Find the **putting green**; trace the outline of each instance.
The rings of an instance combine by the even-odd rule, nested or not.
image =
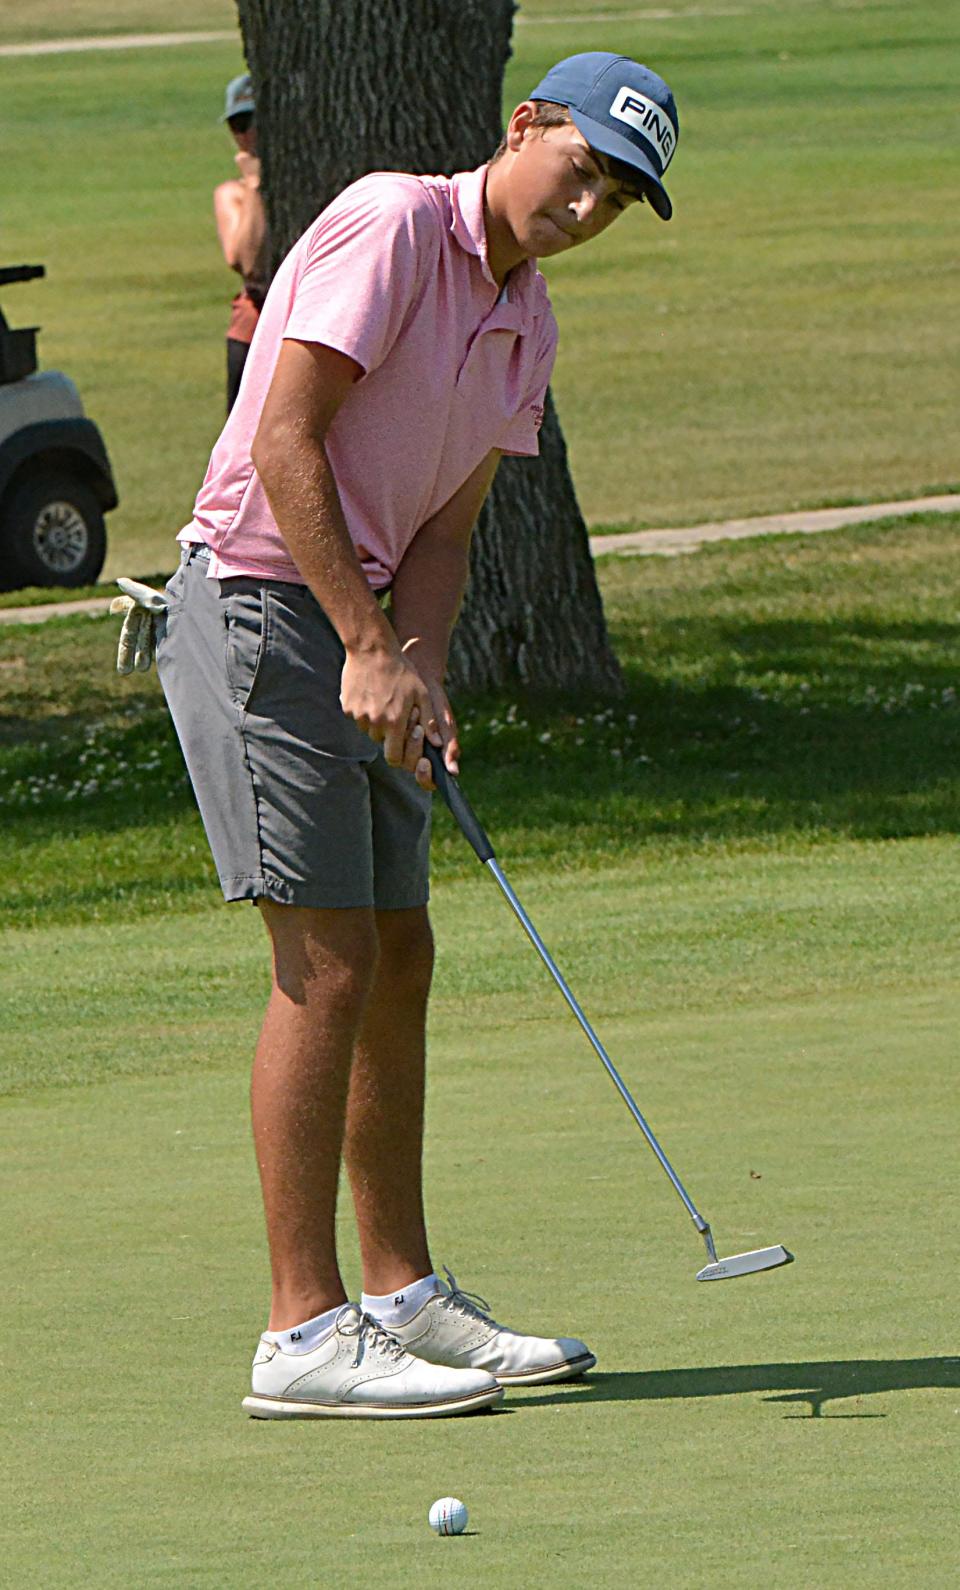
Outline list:
[[[825,846],[803,855],[665,858],[590,875],[525,875],[520,892],[727,1252],[782,1240],[798,1254],[795,1267],[727,1285],[697,1286],[702,1244],[497,894],[484,876],[442,885],[434,907],[442,953],[433,1018],[427,1185],[435,1254],[511,1322],[582,1333],[600,1354],[599,1370],[582,1385],[512,1394],[498,1415],[420,1425],[264,1424],[245,1420],[239,1406],[266,1302],[267,1272],[246,1107],[247,1063],[263,989],[262,946],[254,912],[219,909],[122,925],[109,939],[94,925],[6,936],[0,948],[16,989],[4,1045],[22,1091],[3,1102],[7,1275],[2,1310],[7,1392],[5,1467],[14,1492],[0,1528],[11,1583],[231,1585],[356,1583],[397,1559],[424,1584],[742,1586],[946,1585],[957,1541],[943,1505],[954,1469],[960,1366],[957,1362],[947,1174],[956,1156],[947,1102],[958,1016],[956,848],[949,839]],[[438,1542],[425,1524],[429,1502],[451,1492],[469,1504],[472,1535]],[[358,1282],[348,1204],[341,1216],[346,1274]]]

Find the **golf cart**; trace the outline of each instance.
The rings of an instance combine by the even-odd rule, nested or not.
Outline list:
[[[77,586],[95,582],[103,565],[106,548],[105,513],[117,505],[117,493],[108,456],[97,426],[86,415],[74,383],[60,371],[37,372],[36,327],[11,329],[0,310],[0,589],[14,589],[24,586]],[[40,265],[0,268],[0,287],[45,276],[45,267]]]

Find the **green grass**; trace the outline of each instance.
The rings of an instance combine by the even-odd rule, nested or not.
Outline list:
[[[575,0],[548,0],[518,23],[504,98],[515,102],[553,59],[588,45],[634,51],[660,68],[676,85],[684,129],[670,181],[678,213],[669,227],[634,213],[595,245],[551,266],[550,281],[563,335],[555,386],[582,504],[590,522],[621,525],[674,524],[830,502],[902,496],[954,483],[959,313],[948,285],[956,248],[957,121],[947,61],[957,35],[956,8],[931,0],[911,6],[746,3],[732,14],[630,17],[556,26],[545,18],[593,9]],[[240,43],[0,61],[0,89],[16,138],[12,187],[5,215],[5,256],[47,261],[49,280],[10,289],[4,302],[19,322],[41,322],[43,361],[70,370],[104,431],[117,469],[122,505],[112,516],[108,576],[164,566],[176,529],[186,520],[222,417],[222,344],[232,279],[219,258],[210,208],[211,188],[230,171],[230,146],[217,121],[224,81],[242,66]]]
[[[704,847],[802,849],[826,840],[953,834],[958,822],[956,770],[960,733],[956,664],[957,607],[956,546],[960,517],[947,515],[833,533],[714,545],[686,558],[601,559],[600,579],[614,642],[625,669],[627,689],[621,702],[490,701],[461,704],[464,785],[504,857],[526,865],[589,869],[635,854],[696,853]],[[154,673],[122,679],[114,673],[117,619],[76,617],[36,627],[0,626],[0,925],[99,920],[205,902],[212,882],[208,853]],[[476,863],[442,810],[438,815],[435,866],[440,877],[465,876]]]
[[[4,1459],[11,1495],[0,1530],[11,1583],[241,1585],[366,1582],[393,1556],[424,1584],[743,1586],[900,1586],[950,1583],[957,1529],[944,1503],[954,1465],[957,1392],[952,1268],[946,1260],[954,1124],[944,1107],[957,1020],[957,858],[952,840],[826,846],[806,856],[613,866],[586,880],[543,873],[525,879],[524,896],[727,1251],[782,1239],[798,1253],[794,1268],[726,1289],[695,1286],[702,1246],[488,879],[453,881],[438,890],[435,913],[442,955],[433,1019],[427,1171],[435,1253],[518,1323],[583,1332],[600,1354],[600,1371],[583,1386],[514,1394],[504,1415],[421,1427],[269,1426],[245,1421],[238,1406],[266,1303],[266,1270],[246,1106],[247,1061],[264,987],[263,944],[255,913],[219,910],[4,937],[2,963],[20,992],[3,1034],[8,1063],[27,1080],[3,1107],[7,1285],[1,1304],[8,1402]],[[438,1543],[425,1526],[428,1503],[451,1491],[468,1501],[475,1536]],[[347,1274],[356,1286],[357,1256],[345,1205],[341,1225]]]
[[[435,1254],[518,1324],[583,1333],[601,1355],[598,1373],[582,1386],[520,1393],[494,1418],[407,1428],[257,1426],[240,1413],[251,1350],[265,1319],[267,1272],[246,1102],[248,1064],[267,984],[265,944],[256,912],[221,907],[153,676],[119,680],[112,671],[117,621],[77,618],[0,631],[0,798],[3,802],[0,1081],[8,1285],[0,1302],[5,1380],[16,1387],[4,1429],[12,1498],[0,1528],[11,1583],[220,1586],[367,1581],[394,1557],[423,1584],[658,1585],[841,1590],[951,1583],[956,1523],[942,1503],[952,1481],[959,1382],[948,1233],[955,1222],[954,1125],[948,1103],[960,1000],[960,862],[957,855],[956,538],[960,518],[938,517],[831,534],[719,545],[679,559],[602,560],[599,576],[629,685],[623,704],[469,703],[464,781],[520,894],[727,1252],[783,1240],[799,1257],[794,1268],[723,1289],[694,1285],[703,1248],[499,895],[439,813],[434,912],[440,955],[432,1016],[427,1191]],[[468,1501],[475,1535],[439,1543],[425,1526],[428,1503],[451,1491]],[[346,1202],[340,1223],[346,1275],[357,1286],[357,1251]]]
[[[30,8],[12,8],[0,17],[0,44],[21,43],[128,34],[224,30],[237,26],[237,12],[232,0],[171,0],[95,0],[31,0]]]
[[[247,1115],[247,1073],[268,975],[257,912],[223,909],[155,677],[114,674],[117,619],[74,617],[35,627],[0,626],[0,1173],[6,1266],[0,1302],[8,1501],[0,1516],[4,1579],[15,1585],[244,1587],[373,1583],[392,1563],[424,1585],[834,1589],[952,1585],[960,1549],[952,1498],[960,1385],[951,1235],[956,1223],[955,1128],[949,1106],[960,999],[956,515],[707,548],[680,559],[602,559],[598,574],[628,689],[620,704],[508,700],[462,703],[465,785],[525,903],[727,1251],[783,1240],[799,1257],[794,1268],[727,1288],[694,1285],[703,1247],[493,885],[439,811],[433,912],[440,952],[432,1017],[427,1173],[434,1255],[521,1326],[583,1333],[601,1356],[586,1384],[514,1394],[496,1417],[421,1425],[270,1426],[244,1420],[239,1405],[267,1302],[268,1273]],[[737,14],[553,25],[551,15],[613,10],[604,0],[536,0],[521,16],[507,96],[517,97],[550,59],[591,44],[636,50],[675,79],[684,119],[673,228],[637,225],[552,273],[566,336],[557,384],[584,506],[606,524],[665,522],[907,492],[950,482],[955,308],[944,296],[953,217],[947,53],[956,25],[945,5],[739,4]],[[227,162],[215,115],[240,51],[214,46],[0,63],[5,109],[17,128],[4,257],[47,259],[50,281],[12,291],[4,306],[45,322],[44,358],[74,373],[113,450],[122,492],[107,574],[163,568],[218,423],[226,274],[218,268],[208,194]],[[0,38],[221,25],[222,7],[49,4],[0,25]],[[425,1525],[429,1502],[452,1491],[471,1507],[471,1537],[438,1542]],[[359,1282],[347,1203],[340,1219],[347,1278]]]

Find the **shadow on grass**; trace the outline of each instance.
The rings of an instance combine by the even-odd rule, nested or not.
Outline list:
[[[567,1402],[653,1401],[690,1398],[704,1399],[761,1392],[784,1393],[764,1397],[764,1401],[809,1406],[811,1417],[855,1418],[886,1417],[883,1412],[822,1414],[823,1407],[833,1401],[922,1388],[960,1389],[960,1356],[894,1360],[851,1360],[750,1365],[640,1372],[599,1373],[551,1392],[525,1397],[522,1405]],[[787,1413],[784,1417],[807,1416]]]
[[[494,705],[462,713],[475,727],[465,738],[464,777],[479,809],[500,829],[584,826],[637,840],[645,835],[726,839],[809,829],[868,839],[957,832],[960,822],[955,773],[960,761],[960,685],[956,662],[960,625],[931,619],[873,618],[750,620],[696,613],[652,619],[643,607],[620,615],[613,625],[625,675],[626,694],[618,704],[523,704],[515,713],[521,724],[506,724]]]
[[[960,686],[956,661],[959,626],[943,619],[874,615],[754,617],[753,591],[738,594],[736,611],[716,615],[707,596],[684,611],[656,612],[631,588],[612,624],[625,672],[626,695],[615,703],[507,698],[457,703],[462,725],[464,785],[485,827],[514,854],[548,859],[563,845],[583,857],[630,851],[646,838],[743,839],[804,831],[874,839],[958,832],[957,768],[960,764]],[[20,842],[150,827],[193,805],[173,731],[158,694],[129,707],[129,720],[109,724],[91,748],[78,712],[32,720],[21,688],[0,713],[0,816]],[[116,685],[86,659],[73,693],[92,719],[117,706]],[[98,781],[83,783],[97,759],[105,769]],[[446,814],[439,814],[438,836],[447,831]]]

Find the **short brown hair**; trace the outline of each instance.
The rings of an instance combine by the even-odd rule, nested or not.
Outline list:
[[[534,101],[536,113],[531,123],[531,127],[545,128],[560,126],[571,120],[567,107],[559,104],[543,101]],[[493,164],[507,152],[506,134],[504,134],[489,163]]]
[[[633,195],[642,200],[646,197],[647,185],[643,175],[627,163],[606,155],[600,155],[601,162],[612,178],[618,182]],[[531,127],[546,129],[561,126],[572,121],[568,108],[562,104],[546,101],[534,101],[536,113],[530,124]],[[507,142],[505,133],[490,161],[491,166],[507,152]]]

